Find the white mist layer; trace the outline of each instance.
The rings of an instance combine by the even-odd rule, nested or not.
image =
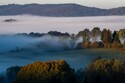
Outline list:
[[[91,37],[89,41],[92,43],[96,41],[97,42],[101,42],[102,40],[101,41],[101,36],[96,36],[98,37]]]
[[[36,38],[32,37],[23,36],[15,35],[16,36],[12,35],[11,36],[5,35],[1,35],[0,38],[0,53],[5,52],[6,52],[19,49],[37,49],[43,51],[59,51],[68,50],[75,49],[78,43],[82,42],[82,38],[81,37],[77,39],[73,40],[72,41],[70,37],[61,37],[46,35],[45,36]]]
[[[89,17],[47,17],[33,16],[27,15],[24,15],[20,16],[0,16],[0,33],[4,34],[5,33],[22,33],[26,32],[27,33],[32,32],[36,32],[45,33],[49,31],[55,31],[53,30],[63,32],[73,33],[77,34],[80,31],[85,30],[83,29],[87,28],[91,30],[95,27],[100,27],[101,30],[105,28],[112,30],[112,31],[117,30],[124,28],[125,28],[125,16],[105,16]],[[7,19],[14,19],[18,20],[14,22],[2,22]]]
[[[123,44],[125,42],[125,38],[120,38],[121,43]]]

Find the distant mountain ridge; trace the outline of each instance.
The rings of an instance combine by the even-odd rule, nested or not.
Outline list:
[[[89,7],[76,4],[28,4],[22,5],[14,4],[10,4],[8,5],[0,5],[0,15],[18,15],[27,14],[36,15],[43,16],[58,17],[73,17],[88,16],[103,16],[118,15],[125,15],[125,7],[121,7],[109,9],[102,9],[93,7]]]

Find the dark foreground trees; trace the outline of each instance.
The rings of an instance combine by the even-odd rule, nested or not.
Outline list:
[[[2,75],[0,75],[0,83],[5,83],[5,77]]]
[[[30,64],[26,66],[22,67],[18,74],[18,75],[14,83],[76,83],[74,72],[74,70],[70,68],[68,64],[63,60],[59,60],[61,61],[44,62],[36,62],[32,64]]]
[[[7,83],[125,83],[125,62],[121,60],[115,59],[109,60],[101,59],[101,57],[98,57],[92,61],[85,69],[86,70],[81,69],[75,72],[74,71],[74,70],[70,68],[68,64],[63,60],[58,61],[44,62],[36,62],[23,67],[20,70],[20,67],[12,67],[8,69],[8,76],[14,80],[16,81],[12,82],[11,80]],[[0,83],[5,83],[3,77],[0,77]],[[17,75],[16,79],[15,80],[15,75]]]
[[[98,60],[97,60],[88,65],[88,67],[86,69],[84,77],[84,83],[125,83],[125,62],[120,60],[115,59],[113,60],[108,60],[100,59]]]
[[[7,83],[13,83],[13,82],[16,78],[18,73],[22,67],[20,66],[15,66],[7,68],[6,73],[7,81],[6,79]],[[1,83],[1,82],[0,81],[0,83]]]

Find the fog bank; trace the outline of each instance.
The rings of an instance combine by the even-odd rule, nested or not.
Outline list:
[[[101,31],[104,27],[105,28],[109,29],[113,31],[114,30],[118,30],[124,28],[125,24],[125,16],[105,16],[89,17],[47,17],[33,16],[27,15],[24,15],[20,16],[0,16],[0,33],[4,34],[5,33],[23,33],[36,32],[45,33],[49,31],[54,31],[65,32],[63,33],[67,32],[71,34],[71,33],[75,33],[75,34],[79,32],[80,31],[85,30],[83,29],[87,28],[91,30],[95,27],[100,27]],[[18,21],[10,22],[2,22],[7,19],[14,19]]]
[[[31,37],[20,35],[1,35],[0,38],[0,53],[4,52],[13,51],[17,51],[27,49],[37,49],[45,52],[46,51],[59,51],[68,50],[75,49],[78,43],[82,42],[82,38],[80,37],[74,40],[73,40],[69,37],[65,37],[61,36],[63,37],[53,36],[47,35],[40,37]]]

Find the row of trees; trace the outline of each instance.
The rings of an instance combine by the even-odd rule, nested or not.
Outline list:
[[[83,37],[83,41],[80,45],[79,43],[79,47],[86,48],[104,48],[102,47],[107,48],[120,48],[124,47],[125,49],[125,41],[124,43],[125,37],[125,29],[121,29],[118,31],[114,31],[112,34],[111,30],[107,29],[103,29],[101,32],[100,28],[97,27],[93,28],[93,30],[89,31],[89,29],[84,29],[84,30],[79,32],[76,36],[74,35],[73,33],[71,36],[71,38],[73,38],[72,35],[73,36],[75,36],[74,39],[75,38],[79,37]]]
[[[76,38],[81,37],[83,38],[83,42],[78,45],[79,48],[120,48],[124,47],[125,49],[125,41],[124,43],[125,37],[125,29],[121,29],[118,31],[116,31],[112,32],[112,31],[108,29],[104,29],[101,31],[99,27],[96,27],[94,28],[90,31],[89,29],[85,29],[82,31],[78,32],[78,34],[74,35],[76,34],[71,34],[71,35],[68,33],[63,33],[56,31],[50,31],[47,33],[36,33],[32,32],[28,34],[27,33],[17,34],[15,35],[22,35],[34,37],[41,37],[47,35],[56,36],[63,37],[61,36],[65,37],[69,37],[73,40],[78,39]]]
[[[43,62],[36,62],[22,67],[14,66],[16,67],[11,67],[7,69],[7,77],[8,81],[6,81],[8,83],[125,83],[125,62],[121,60],[115,59],[106,60],[101,58],[102,57],[99,57],[94,60],[88,65],[87,66],[84,70],[82,69],[75,71],[68,65],[66,61],[62,60],[57,61]],[[5,83],[5,82],[5,78],[4,77],[0,77],[0,83]]]
[[[66,32],[67,33],[63,33],[56,31],[50,31],[47,33],[40,33],[36,32],[35,34],[35,32],[25,33],[19,33],[15,35],[21,35],[33,37],[41,37],[46,35],[57,36],[61,36],[70,37],[70,34]]]

